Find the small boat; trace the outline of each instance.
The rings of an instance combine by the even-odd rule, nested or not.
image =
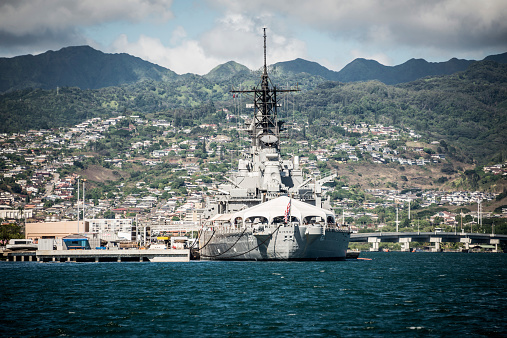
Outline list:
[[[6,244],[6,249],[13,251],[17,251],[21,250],[28,251],[34,251],[38,249],[38,245],[34,243],[32,239],[11,239],[7,245]]]

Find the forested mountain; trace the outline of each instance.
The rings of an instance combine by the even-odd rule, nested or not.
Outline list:
[[[274,65],[270,66],[270,74],[278,75],[279,74],[291,74],[295,75],[305,73],[315,76],[321,77],[326,80],[335,81],[337,80],[337,73],[324,67],[317,63],[298,58],[298,59],[291,61],[275,63]]]
[[[211,81],[216,81],[218,82],[230,79],[233,77],[243,76],[247,76],[250,74],[250,70],[245,66],[238,63],[234,61],[230,61],[218,66],[211,70],[208,74],[204,75],[205,78]]]
[[[139,82],[145,80],[165,81],[175,79],[177,74],[167,69],[127,54],[107,54],[87,46],[66,47],[58,51],[50,51],[36,56],[27,55],[10,58],[0,58],[0,93],[18,89],[32,88],[53,89],[59,87],[78,87],[82,89],[93,89]]]
[[[309,120],[315,127],[312,133],[325,133],[326,129],[318,126],[331,119],[353,123],[366,122],[408,127],[413,129],[432,140],[444,140],[453,147],[450,152],[464,161],[481,161],[499,155],[507,156],[507,76],[507,65],[489,61],[474,62],[466,71],[446,76],[429,77],[412,82],[395,86],[389,86],[377,81],[345,84],[336,82],[323,83],[315,90],[305,93],[301,101],[302,111],[308,111]]]
[[[413,81],[427,76],[440,75],[449,75],[466,69],[475,61],[467,60],[459,60],[454,58],[446,62],[442,62],[432,63],[428,62],[423,59],[412,59],[400,65],[394,66],[385,66],[373,60],[357,59],[350,63],[337,73],[333,80],[343,82],[351,82],[360,81],[377,80],[387,84],[395,84]]]
[[[385,66],[374,60],[370,60],[359,58],[347,64],[344,68],[337,72],[328,69],[314,62],[298,59],[291,61],[277,63],[270,67],[275,74],[292,74],[296,79],[298,74],[305,73],[323,78],[330,81],[349,82],[376,80],[390,85],[414,81],[428,76],[443,75],[449,75],[457,72],[466,70],[470,65],[477,61],[469,60],[461,60],[454,58],[444,62],[428,62],[423,59],[412,59],[402,64],[395,66]],[[507,63],[507,53],[489,56],[485,60],[495,61],[499,63]]]
[[[10,58],[0,58],[0,93],[21,89],[31,88],[54,89],[58,87],[77,87],[83,89],[96,89],[113,86],[127,85],[144,81],[174,81],[180,78],[194,78],[200,75],[188,74],[180,76],[170,70],[127,54],[107,54],[87,46],[66,47],[58,51],[51,51],[38,55],[27,55]],[[304,89],[312,89],[324,81],[332,81],[349,82],[377,80],[387,84],[397,84],[411,81],[428,76],[439,75],[447,75],[464,70],[475,61],[452,59],[446,62],[431,63],[421,59],[412,59],[400,65],[394,66],[385,66],[373,60],[359,59],[354,60],[338,72],[330,70],[316,63],[298,58],[292,61],[280,62],[269,66],[270,75],[279,85],[298,84]],[[255,83],[256,78],[248,68],[233,61],[218,66],[202,77],[208,81],[217,82],[229,81],[236,86],[242,85],[249,86]],[[507,63],[507,53],[489,56],[485,59],[503,63]]]
[[[290,107],[299,121],[309,121],[309,128],[306,134],[331,138],[344,131],[334,126],[330,121],[353,123],[368,122],[413,129],[429,140],[444,140],[450,154],[465,162],[485,162],[497,155],[507,156],[507,66],[493,61],[474,62],[467,70],[450,75],[429,77],[408,83],[391,86],[378,81],[345,83],[329,82],[311,83],[317,78],[307,74],[300,77],[314,90],[304,90],[293,97]],[[221,106],[233,111],[252,100],[246,96],[233,100],[229,90],[239,84],[243,86],[254,85],[260,80],[260,73],[251,73],[241,76],[244,69],[239,68],[239,73],[231,78],[219,76],[223,81],[211,81],[202,76],[187,74],[170,81],[148,81],[115,87],[87,90],[66,87],[59,90],[27,89],[0,95],[0,132],[15,132],[23,130],[69,126],[95,116],[109,116],[129,113],[152,114],[180,125],[196,126],[203,122],[220,122],[223,118],[217,111]],[[276,86],[286,74],[274,72],[277,76],[272,78]]]

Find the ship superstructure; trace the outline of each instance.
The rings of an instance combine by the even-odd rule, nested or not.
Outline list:
[[[335,176],[318,179],[314,177],[305,177],[297,156],[286,160],[282,159],[280,148],[280,134],[283,129],[283,121],[278,120],[279,94],[298,91],[298,89],[280,89],[272,84],[267,73],[266,58],[266,32],[264,28],[264,64],[260,82],[257,87],[247,90],[232,90],[231,93],[247,93],[253,95],[253,117],[245,123],[245,129],[251,140],[250,149],[239,159],[237,171],[231,173],[227,179],[227,183],[219,186],[219,193],[215,196],[215,200],[209,201],[209,210],[204,216],[208,218],[216,214],[232,213],[278,197],[284,195],[290,195],[294,198],[320,207],[322,202],[321,196],[322,192],[321,185]]]
[[[266,33],[264,28],[264,67],[260,84],[250,90],[233,90],[232,93],[250,93],[254,95],[253,117],[246,125],[246,129],[251,139],[251,147],[238,162],[238,170],[227,179],[228,183],[219,186],[219,193],[208,203],[207,214],[204,213],[205,225],[200,232],[198,253],[201,259],[216,260],[338,260],[345,259],[350,236],[349,228],[339,228],[332,211],[322,208],[322,196],[321,184],[335,177],[334,175],[319,179],[305,177],[297,156],[289,160],[283,160],[280,151],[280,134],[283,122],[277,120],[278,94],[298,90],[294,89],[281,90],[272,85],[267,74],[266,59]]]

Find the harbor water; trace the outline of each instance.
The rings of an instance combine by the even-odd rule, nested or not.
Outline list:
[[[422,253],[362,253],[360,257],[372,259],[334,262],[226,262],[148,263],[62,263],[0,262],[1,285],[0,289],[2,312],[0,319],[0,337],[35,336],[39,337],[80,336],[161,337],[165,336],[254,337],[261,336],[292,337],[351,336],[355,337],[382,336],[507,336],[506,314],[507,310],[507,254]]]

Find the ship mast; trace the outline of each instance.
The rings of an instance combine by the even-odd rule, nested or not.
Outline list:
[[[280,132],[283,122],[277,120],[277,93],[298,91],[298,89],[279,89],[272,85],[267,72],[266,51],[266,28],[263,28],[264,34],[264,60],[263,71],[260,84],[250,90],[231,90],[232,93],[254,93],[254,114],[253,119],[248,129],[249,136],[251,137],[252,147],[258,151],[266,149],[271,149],[278,154],[280,151]]]

